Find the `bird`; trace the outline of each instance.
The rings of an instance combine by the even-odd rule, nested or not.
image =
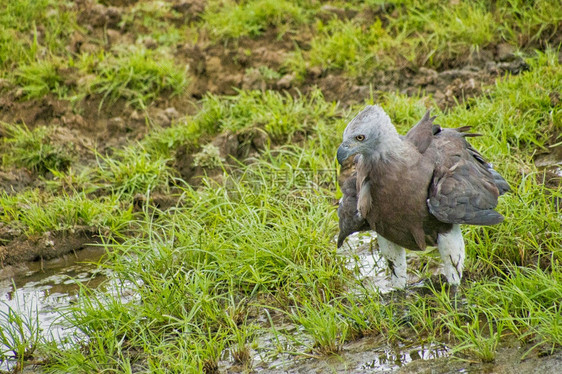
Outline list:
[[[383,108],[377,105],[370,105],[365,108],[349,122],[343,133],[343,140],[337,151],[337,159],[341,166],[352,158],[355,170],[341,181],[343,196],[338,209],[340,232],[338,239],[339,246],[351,230],[362,231],[367,226],[377,232],[379,247],[389,267],[392,287],[403,290],[407,282],[406,249],[417,251],[425,250],[427,246],[437,247],[444,265],[443,271],[448,283],[453,286],[458,286],[462,278],[465,255],[465,247],[460,225],[494,225],[502,222],[505,218],[495,210],[499,196],[510,191],[509,185],[505,180],[465,138],[481,135],[469,132],[471,127],[443,128],[435,123],[429,109],[420,121],[404,136],[400,136]]]
[[[359,160],[360,155],[358,154],[349,157],[342,162],[340,172],[338,179],[338,183],[342,192],[342,196],[339,202],[337,211],[339,223],[339,232],[337,242],[337,248],[341,247],[348,236],[356,232],[367,231],[374,231],[369,225],[365,218],[361,216],[357,209],[357,193],[356,182],[357,178],[356,165]],[[421,122],[405,135],[407,136],[399,136],[411,142],[418,147],[424,147],[420,142],[427,141],[423,134],[417,135],[422,127]],[[439,125],[432,124],[432,134],[434,135],[441,130]]]

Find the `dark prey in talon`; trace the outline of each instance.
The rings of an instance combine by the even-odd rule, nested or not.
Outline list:
[[[356,232],[372,230],[365,218],[360,215],[357,209],[357,199],[356,178],[357,174],[355,168],[359,155],[352,155],[345,160],[343,160],[340,174],[338,180],[343,195],[339,202],[337,213],[339,220],[339,233],[336,247],[340,248],[347,237]]]
[[[442,128],[434,123],[429,111],[403,138],[399,135],[384,110],[378,106],[368,106],[349,123],[344,131],[343,140],[337,152],[338,162],[343,165],[351,158],[356,169],[340,182],[343,195],[338,212],[340,223],[339,247],[351,230],[363,231],[365,220],[370,229],[377,231],[381,253],[392,266],[391,281],[395,288],[404,288],[406,284],[406,261],[405,248],[412,250],[423,250],[428,246],[437,246],[444,265],[444,274],[450,284],[456,286],[461,282],[465,254],[464,243],[459,224],[492,225],[502,222],[504,217],[494,210],[497,205],[499,196],[510,190],[509,185],[475,149],[467,142],[466,138],[480,135],[467,132],[471,127],[462,127],[455,129]],[[354,211],[359,215],[352,214],[354,200],[356,204]],[[355,180],[355,190],[351,186]]]

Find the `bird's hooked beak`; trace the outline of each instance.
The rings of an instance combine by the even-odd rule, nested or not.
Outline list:
[[[343,165],[344,161],[356,152],[354,152],[354,147],[350,147],[349,145],[344,142],[338,147],[337,154],[337,158],[339,165]]]

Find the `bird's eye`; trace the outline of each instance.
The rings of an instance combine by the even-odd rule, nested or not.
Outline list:
[[[361,142],[362,141],[366,138],[365,137],[364,135],[357,135],[355,138],[356,140]]]

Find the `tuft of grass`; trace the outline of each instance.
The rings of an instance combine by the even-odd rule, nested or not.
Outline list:
[[[220,0],[209,2],[207,6],[206,11],[203,17],[205,21],[206,26],[216,38],[230,38],[235,39],[245,36],[256,36],[261,34],[269,27],[276,27],[280,33],[290,30],[296,26],[303,23],[306,19],[306,11],[300,1],[274,0],[249,0],[241,2],[237,2],[229,0]]]
[[[186,73],[186,68],[180,68],[170,57],[142,48],[135,48],[131,50],[120,50],[117,56],[103,56],[96,69],[96,77],[91,84],[91,92],[102,94],[103,98],[100,107],[106,99],[113,103],[118,99],[125,99],[129,104],[143,109],[161,94],[167,94],[171,96],[182,94],[188,85],[189,80]]]
[[[305,73],[307,66],[319,66],[325,69],[334,69],[343,70],[354,76],[359,76],[373,69],[387,68],[393,65],[394,61],[388,51],[398,46],[399,41],[389,35],[379,20],[370,25],[362,25],[352,21],[345,21],[333,19],[327,23],[317,22],[315,37],[310,41],[310,52],[296,51],[286,63],[289,68],[294,71],[302,78]]]
[[[0,68],[4,71],[10,71],[22,64],[31,64],[41,56],[50,55],[67,55],[66,46],[70,33],[77,28],[74,14],[67,9],[67,4],[51,0],[1,0],[0,5],[2,10],[0,17]]]
[[[131,368],[132,364],[138,361],[138,356],[132,355],[127,352],[127,332],[138,331],[137,339],[141,341],[144,336],[139,329],[135,330],[134,320],[135,312],[134,304],[124,301],[116,288],[111,289],[115,291],[105,295],[95,294],[80,284],[80,292],[76,306],[71,307],[73,313],[65,316],[69,323],[80,327],[76,333],[77,337],[72,337],[68,340],[79,338],[77,336],[88,336],[89,343],[85,346],[73,345],[63,354],[55,343],[45,346],[45,353],[51,362],[46,372],[58,372],[62,371],[75,372],[90,372],[111,370],[122,373],[132,373]],[[117,317],[123,324],[119,328],[110,316]]]
[[[561,270],[559,262],[552,261],[549,272],[536,268],[523,268],[512,266],[506,270],[496,269],[501,275],[466,284],[463,288],[463,304],[458,305],[459,299],[451,297],[446,289],[438,290],[431,286],[429,295],[417,295],[413,301],[408,304],[411,319],[410,323],[417,336],[427,336],[430,340],[447,342],[445,337],[449,336],[455,343],[452,347],[453,354],[460,354],[461,358],[474,357],[483,362],[490,362],[495,360],[498,349],[504,337],[510,335],[518,339],[527,350],[526,355],[538,347],[551,351],[560,346],[560,315],[562,286],[560,282]]]
[[[400,332],[404,327],[402,318],[396,318],[400,308],[397,305],[385,303],[377,290],[372,290],[361,286],[354,289],[342,297],[337,304],[338,309],[349,325],[349,334],[351,338],[358,338],[371,335],[384,335],[388,341],[393,342],[400,340]]]
[[[187,145],[194,149],[199,145],[200,139],[204,134],[198,122],[194,121],[189,118],[187,118],[173,124],[172,126],[165,128],[156,127],[145,136],[142,141],[142,145],[148,153],[156,155],[165,158],[170,158],[175,150],[182,145]]]
[[[15,71],[15,81],[20,86],[26,98],[28,99],[41,97],[50,92],[57,94],[59,98],[63,96],[68,91],[64,84],[64,79],[59,70],[61,66],[60,61],[52,60],[34,61],[27,65],[22,65]]]
[[[2,301],[0,301],[0,363],[9,360],[13,360],[18,361],[20,367],[23,367],[24,362],[32,358],[41,341],[41,330],[39,326],[38,305],[32,303],[26,306],[26,310],[23,311],[14,309],[10,306]]]
[[[483,281],[475,286],[471,292],[471,296],[475,297],[482,306],[495,312],[495,318],[510,322],[507,327],[522,340],[535,342],[533,348],[540,346],[548,346],[552,349],[561,345],[560,332],[560,315],[562,288],[560,281],[562,276],[561,268],[559,263],[553,262],[551,269],[547,272],[538,268],[510,268],[509,274],[504,274],[504,278],[497,281]]]
[[[465,352],[478,358],[483,362],[494,362],[498,346],[504,327],[504,321],[496,321],[495,317],[485,312],[482,313],[478,311],[472,310],[473,314],[465,316],[459,313],[454,313],[451,319],[446,319],[445,324],[460,343],[453,348],[453,353]],[[481,314],[485,315],[485,320],[480,320]]]
[[[58,193],[62,191],[62,193],[71,194],[77,192],[82,192],[89,195],[99,191],[101,182],[94,177],[95,171],[86,167],[81,168],[77,169],[70,168],[64,171],[50,170],[53,176],[52,179],[44,181],[47,192],[54,193]]]
[[[6,135],[3,139],[3,143],[4,153],[2,159],[3,165],[12,165],[18,167],[23,167],[39,173],[45,173],[50,170],[65,170],[70,166],[74,159],[72,145],[53,141],[56,128],[41,126],[31,130],[25,125],[17,125],[5,123],[0,123]]]
[[[319,353],[328,355],[339,353],[349,333],[349,327],[348,323],[339,313],[337,309],[328,304],[313,305],[312,303],[304,302],[298,309],[294,309],[292,316],[293,320],[304,328],[304,332],[311,335],[314,341],[314,349]]]
[[[197,38],[197,34],[193,35],[194,31],[190,28],[181,24],[186,22],[183,15],[172,10],[172,4],[154,1],[137,2],[131,7],[130,11],[124,13],[121,19],[120,27],[136,34],[138,41],[155,43],[160,48],[163,46],[170,47],[189,40],[189,37],[194,38],[193,43]]]
[[[106,184],[108,189],[120,197],[127,196],[131,196],[137,193],[149,193],[158,188],[164,190],[168,189],[173,180],[173,175],[166,159],[151,155],[142,148],[142,146],[126,148],[118,152],[111,157],[98,154],[98,168],[95,169],[96,177],[102,184]]]
[[[496,9],[495,16],[500,19],[498,27],[503,39],[512,44],[516,44],[521,46],[536,45],[543,47],[547,46],[556,47],[556,36],[560,31],[562,19],[562,9],[556,6],[556,3],[550,0],[538,0],[532,3],[527,2],[523,0],[501,0],[496,5]]]
[[[389,28],[392,34],[398,36],[408,48],[415,52],[405,55],[408,60],[419,64],[437,67],[449,64],[457,59],[465,59],[496,40],[496,22],[486,3],[481,1],[469,2],[459,2],[451,6],[435,1],[422,2],[414,0],[402,5],[396,18],[391,17]]]
[[[132,220],[132,208],[123,204],[115,197],[104,197],[95,199],[89,198],[85,193],[80,193],[51,197],[43,195],[35,189],[18,195],[7,195],[4,191],[0,196],[0,206],[2,210],[0,221],[22,228],[28,235],[41,234],[50,231],[66,231],[85,226],[96,227],[101,230],[116,234],[122,232]]]
[[[283,94],[273,91],[241,91],[235,96],[223,97],[208,95],[203,99],[203,106],[200,112],[193,119],[198,123],[202,133],[214,133],[222,131],[230,131],[234,132],[253,127],[262,127],[275,142],[290,141],[298,134],[306,135],[316,125],[316,121],[321,121],[325,118],[334,117],[336,106],[325,101],[320,91],[317,90],[308,95],[295,98],[287,94]]]

